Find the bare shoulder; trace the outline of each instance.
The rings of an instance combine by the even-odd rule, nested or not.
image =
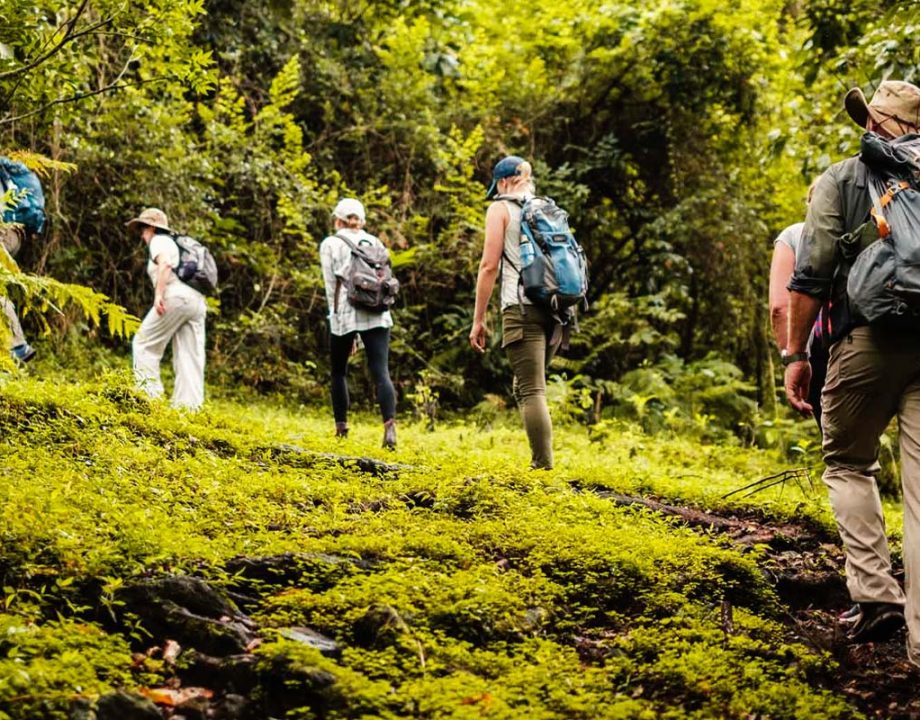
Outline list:
[[[499,220],[505,223],[510,219],[510,214],[505,201],[494,201],[489,206],[486,213],[486,222]]]

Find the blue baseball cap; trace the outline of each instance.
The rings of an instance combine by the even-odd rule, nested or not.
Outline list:
[[[522,158],[517,156],[507,156],[494,165],[492,176],[492,182],[486,196],[487,199],[492,197],[496,190],[498,181],[504,179],[518,175],[519,166],[526,161]]]

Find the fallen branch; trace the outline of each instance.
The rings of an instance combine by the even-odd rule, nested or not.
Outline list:
[[[374,458],[357,456],[347,456],[330,453],[320,453],[311,451],[294,445],[283,444],[256,450],[256,453],[268,451],[274,461],[283,461],[288,458],[295,459],[298,466],[311,467],[318,463],[329,463],[352,469],[379,477],[385,475],[397,475],[400,471],[414,469],[415,466],[385,462]]]

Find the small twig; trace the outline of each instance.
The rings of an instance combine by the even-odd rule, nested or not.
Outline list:
[[[744,486],[734,490],[721,496],[722,500],[741,493],[745,493],[742,498],[748,497],[756,493],[777,485],[784,485],[787,481],[791,480],[795,481],[800,490],[805,494],[805,490],[801,482],[802,479],[806,479],[810,488],[814,492],[814,486],[807,468],[798,468],[794,469],[789,469],[757,480]]]

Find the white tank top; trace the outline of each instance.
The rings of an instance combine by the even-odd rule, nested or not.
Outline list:
[[[529,305],[533,303],[524,296],[521,290],[519,273],[520,263],[521,207],[516,203],[510,200],[499,199],[507,209],[509,214],[509,220],[505,230],[504,239],[504,253],[501,265],[501,284],[500,297],[502,310],[510,306],[516,306],[522,303]],[[522,194],[521,199],[528,197]]]

